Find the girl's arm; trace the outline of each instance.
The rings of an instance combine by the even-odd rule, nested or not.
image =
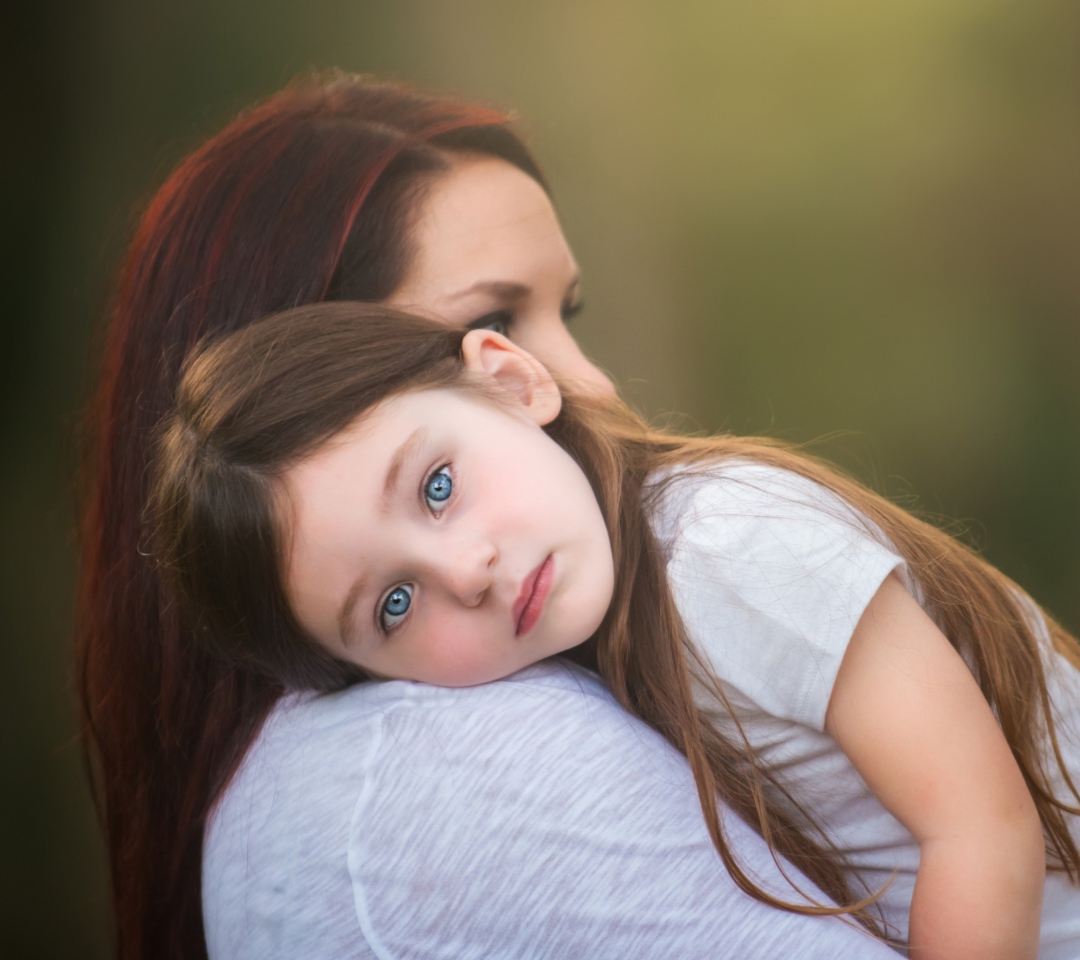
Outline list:
[[[909,948],[911,960],[1015,960],[1037,957],[1045,852],[1040,820],[1024,780],[990,708],[968,667],[938,628],[893,574],[884,582],[861,617],[843,659],[829,702],[824,724],[880,801],[917,839],[922,854],[910,914]]]

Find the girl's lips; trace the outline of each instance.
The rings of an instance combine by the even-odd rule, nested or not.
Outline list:
[[[553,555],[548,555],[542,563],[527,576],[512,609],[515,625],[515,636],[522,636],[528,633],[538,620],[542,612],[544,603],[552,585],[553,577]]]

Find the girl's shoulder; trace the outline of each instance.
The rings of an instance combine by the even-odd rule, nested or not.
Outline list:
[[[678,540],[739,541],[747,537],[786,541],[793,535],[813,534],[814,542],[838,537],[845,542],[855,535],[881,541],[885,538],[864,516],[835,493],[814,480],[788,469],[741,458],[733,458],[703,465],[689,465],[658,473],[650,481],[649,495],[655,532],[670,551]]]
[[[666,554],[668,580],[688,635],[717,678],[770,715],[821,729],[834,678],[857,622],[885,578],[894,571],[905,574],[904,561],[880,530],[839,496],[806,476],[772,466],[740,460],[710,465],[705,471],[694,467],[657,479],[654,528]]]

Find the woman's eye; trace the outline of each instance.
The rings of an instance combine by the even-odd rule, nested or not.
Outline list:
[[[580,314],[584,308],[585,304],[584,299],[579,299],[573,302],[567,302],[562,305],[561,310],[561,317],[564,322],[569,322]]]
[[[433,513],[438,514],[452,494],[453,482],[448,466],[444,466],[429,476],[425,483],[424,494],[428,507]]]
[[[413,593],[413,586],[409,584],[404,584],[396,587],[388,594],[382,605],[379,618],[381,626],[384,632],[388,632],[398,625],[405,617],[410,607]]]
[[[513,321],[513,313],[508,310],[500,310],[482,316],[469,324],[467,329],[485,329],[497,332],[505,336],[509,336],[509,331]]]

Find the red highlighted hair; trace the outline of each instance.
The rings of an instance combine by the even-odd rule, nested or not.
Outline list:
[[[167,600],[146,546],[143,515],[147,493],[147,466],[154,427],[172,403],[183,361],[201,336],[228,333],[274,311],[327,299],[383,300],[400,284],[408,264],[410,224],[427,187],[460,153],[485,154],[511,162],[544,185],[538,168],[501,111],[337,73],[302,80],[246,112],[179,165],[147,206],[122,266],[105,345],[99,387],[91,408],[80,531],[81,560],[76,641],[76,672],[95,796],[105,832],[117,953],[122,960],[205,958],[200,896],[202,839],[208,814],[281,691],[279,684],[250,668],[223,665],[187,632]]]

